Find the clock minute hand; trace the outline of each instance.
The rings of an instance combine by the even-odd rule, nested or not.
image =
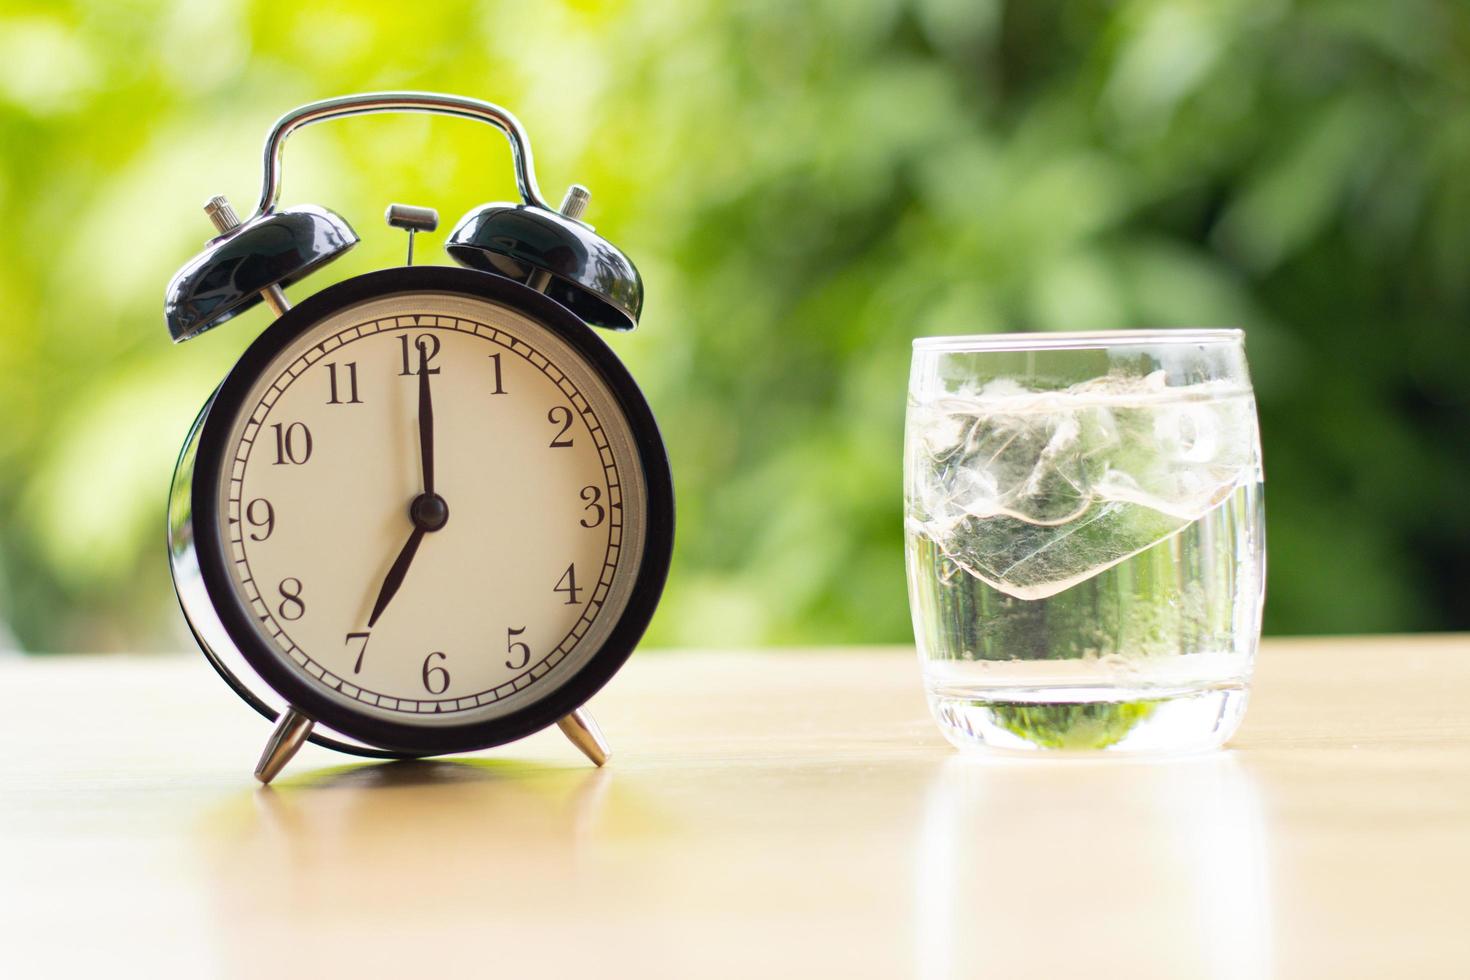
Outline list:
[[[424,495],[434,495],[434,425],[428,361],[428,344],[421,342],[417,345],[420,353],[419,378],[419,432],[421,451],[421,463]]]

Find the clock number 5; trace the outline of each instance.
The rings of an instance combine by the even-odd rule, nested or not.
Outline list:
[[[437,651],[429,653],[424,662],[422,672],[422,678],[425,688],[429,693],[437,695],[442,694],[447,690],[450,684],[450,675],[445,667],[436,665],[431,666],[436,658],[447,660],[446,654]]]
[[[514,662],[509,659],[505,661],[505,667],[512,669],[522,669],[528,665],[531,653],[530,648],[526,643],[514,640],[514,637],[522,635],[526,632],[526,628],[507,628],[507,652],[516,656],[519,649],[519,662]]]

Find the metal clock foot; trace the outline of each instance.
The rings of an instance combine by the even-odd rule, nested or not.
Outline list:
[[[558,726],[571,742],[598,767],[604,766],[610,756],[610,749],[597,723],[585,710],[578,709],[557,721]]]
[[[287,708],[280,716],[255,769],[255,777],[263,784],[269,784],[297,752],[312,730],[314,723],[312,719],[293,708]]]

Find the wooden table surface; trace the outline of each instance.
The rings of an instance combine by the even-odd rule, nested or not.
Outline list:
[[[476,757],[373,765],[308,746],[271,789],[257,789],[250,771],[269,729],[215,678],[200,658],[43,658],[0,663],[5,753],[0,778],[0,975],[290,976],[901,977],[1470,977],[1470,637],[1267,641],[1245,725],[1227,752],[1157,761],[970,758],[950,750],[927,717],[911,649],[639,655],[591,705],[616,753],[608,769],[592,770],[555,731]]]

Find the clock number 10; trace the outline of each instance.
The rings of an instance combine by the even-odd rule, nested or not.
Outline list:
[[[300,465],[306,463],[311,457],[313,446],[312,436],[307,426],[299,421],[290,424],[276,423],[271,426],[275,436],[276,459],[273,465]]]

